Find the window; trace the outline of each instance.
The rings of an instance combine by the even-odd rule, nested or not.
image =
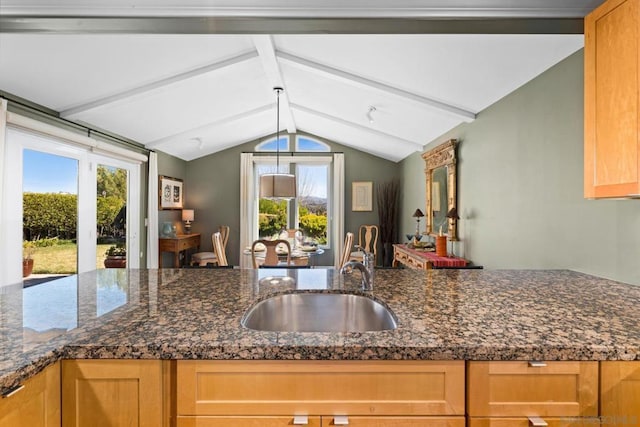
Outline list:
[[[331,157],[297,156],[289,156],[285,154],[280,156],[280,173],[295,173],[296,177],[298,198],[291,200],[274,200],[262,199],[256,194],[258,202],[258,228],[257,235],[261,238],[269,238],[278,235],[282,230],[293,229],[301,229],[305,237],[314,241],[326,248],[330,246],[330,231],[328,226],[329,210],[330,166],[332,162]],[[255,188],[258,188],[259,175],[276,172],[276,159],[272,157],[257,157],[255,161]],[[306,151],[329,152],[329,145],[306,137],[296,137],[296,148]],[[260,151],[276,151],[276,140],[274,138],[257,144],[256,149]],[[280,138],[280,151],[287,151],[282,148],[290,146],[288,137]]]

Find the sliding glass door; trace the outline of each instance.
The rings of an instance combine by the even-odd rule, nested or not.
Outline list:
[[[7,236],[0,245],[8,267],[2,277],[4,284],[20,282],[21,275],[22,246],[35,247],[35,257],[45,256],[42,262],[53,263],[55,256],[50,249],[40,249],[51,243],[41,241],[48,238],[53,243],[61,241],[69,246],[65,256],[68,266],[63,268],[65,273],[90,271],[104,266],[104,247],[98,250],[99,239],[106,233],[113,240],[104,244],[122,247],[127,256],[127,268],[139,268],[140,250],[138,237],[140,202],[140,164],[94,153],[87,148],[33,132],[9,127],[7,131],[6,155],[11,161],[5,162],[5,192],[3,196],[3,236]],[[40,220],[44,228],[37,228],[30,218],[31,201],[23,202],[29,192],[43,194],[42,209],[45,218]],[[57,215],[60,221],[54,222],[52,218]],[[76,185],[66,184],[74,180]],[[115,211],[106,214],[109,209]],[[34,180],[39,180],[38,187]]]

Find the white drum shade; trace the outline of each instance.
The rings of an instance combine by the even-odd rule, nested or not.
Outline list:
[[[260,176],[260,198],[277,199],[289,199],[296,198],[296,180],[294,175],[290,174],[277,174],[264,174]]]

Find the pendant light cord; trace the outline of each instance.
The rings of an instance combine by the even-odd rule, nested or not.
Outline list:
[[[280,100],[279,102],[280,94],[283,88],[277,87],[274,90],[276,91],[277,97],[277,119],[276,138],[276,142],[277,152],[276,163],[277,161],[276,168],[276,173],[279,173],[279,113],[280,109],[279,106]]]

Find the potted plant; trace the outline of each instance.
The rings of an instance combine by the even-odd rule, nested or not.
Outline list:
[[[121,244],[117,244],[119,245],[114,245],[108,248],[105,254],[106,257],[104,261],[105,268],[126,268],[126,248]]]
[[[23,261],[22,259],[23,267],[23,277],[27,277],[31,274],[33,269],[34,261],[32,257],[35,251],[35,246],[33,242],[29,241],[23,241]]]

